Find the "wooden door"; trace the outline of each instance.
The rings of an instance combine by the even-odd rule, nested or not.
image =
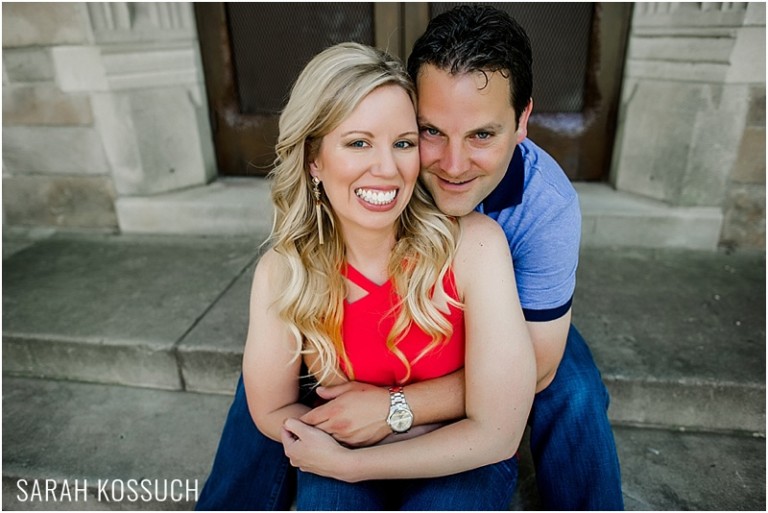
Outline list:
[[[273,163],[278,118],[291,84],[309,59],[324,48],[341,41],[356,41],[377,46],[404,60],[430,18],[458,4],[448,3],[199,3],[195,5],[219,174],[232,176],[265,175]],[[572,180],[605,180],[608,174],[613,146],[631,4],[617,3],[491,3],[514,16],[528,32],[534,52],[534,112],[529,123],[529,136],[557,159]]]

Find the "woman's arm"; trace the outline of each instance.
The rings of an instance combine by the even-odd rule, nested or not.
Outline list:
[[[249,410],[256,425],[262,433],[276,441],[280,441],[283,422],[289,418],[299,418],[310,409],[299,403],[299,385],[298,381],[301,359],[294,358],[295,344],[285,324],[279,317],[273,305],[279,286],[273,281],[281,274],[276,272],[280,256],[271,250],[263,255],[256,268],[251,291],[249,325],[243,359],[243,378]]]
[[[294,465],[311,472],[352,482],[370,479],[433,477],[451,474],[475,468],[511,457],[518,448],[533,400],[536,378],[535,357],[518,299],[510,254],[504,234],[496,223],[482,216],[472,214],[464,219],[464,233],[458,250],[454,271],[465,306],[466,350],[465,373],[466,388],[465,397],[466,418],[419,437],[397,443],[351,450],[339,446],[330,436],[295,419],[286,422],[283,437],[286,452]]]

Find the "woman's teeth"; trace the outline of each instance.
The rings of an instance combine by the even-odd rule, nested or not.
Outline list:
[[[395,189],[387,191],[382,191],[363,189],[356,189],[355,194],[360,198],[366,202],[375,205],[383,205],[391,203],[395,198],[397,194],[397,190]]]

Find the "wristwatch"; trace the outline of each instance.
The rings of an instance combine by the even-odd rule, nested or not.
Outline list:
[[[412,427],[413,421],[413,413],[406,400],[403,391],[403,387],[389,387],[390,399],[390,408],[387,423],[395,434],[405,433]]]

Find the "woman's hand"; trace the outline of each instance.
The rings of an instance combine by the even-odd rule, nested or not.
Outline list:
[[[281,439],[285,453],[292,465],[306,472],[350,482],[355,481],[354,472],[349,463],[351,450],[343,447],[328,434],[297,419],[288,418],[284,421]]]

